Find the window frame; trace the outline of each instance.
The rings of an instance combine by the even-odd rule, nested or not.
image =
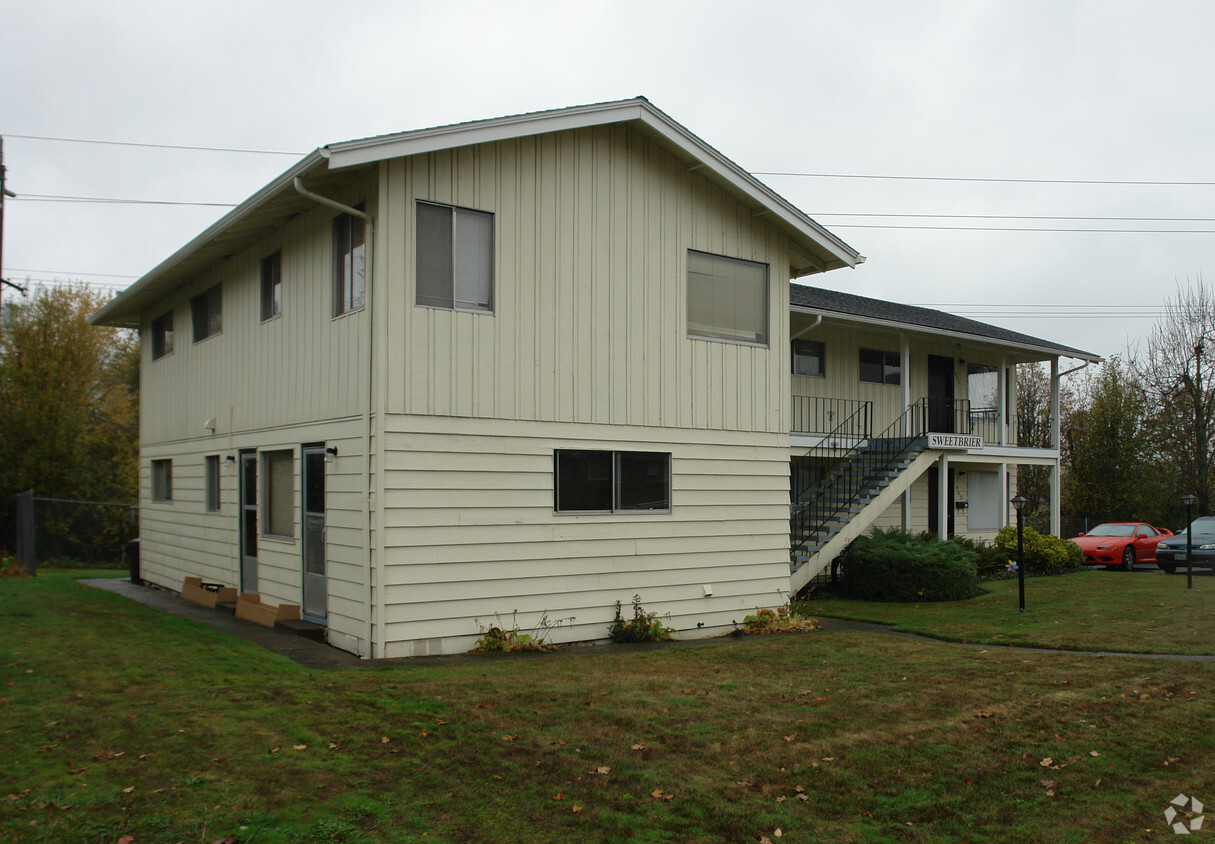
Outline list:
[[[361,217],[346,213],[340,213],[333,218],[332,288],[333,319],[360,311],[365,307],[367,278],[366,273],[367,260],[366,247],[366,221]],[[361,285],[354,284],[356,278],[361,279]],[[355,295],[357,285],[359,295],[356,302]],[[362,211],[361,203],[355,209]],[[361,254],[361,262],[355,259]]]
[[[152,360],[158,360],[173,353],[173,323],[174,311],[170,310],[151,320],[151,340]]]
[[[282,253],[280,249],[262,258],[260,268],[261,322],[265,322],[280,316],[282,311]]]
[[[772,298],[771,269],[768,263],[716,254],[688,248],[685,258],[686,299],[685,304],[686,336],[691,339],[721,342],[767,348],[771,345],[772,329]],[[697,260],[706,258],[719,265],[762,269],[762,280],[759,285],[763,290],[762,319],[762,334],[757,332],[753,340],[743,337],[739,326],[717,325],[704,330],[694,329],[692,316],[694,303],[698,306],[714,298],[711,290],[699,289],[702,285],[694,283],[693,256],[698,256]],[[704,275],[716,280],[716,284],[721,285],[730,278],[739,281],[735,275],[699,273],[695,275]],[[734,307],[733,312],[738,314],[738,309]]]
[[[496,305],[496,216],[494,212],[420,199],[415,201],[414,230],[414,280],[415,306],[480,314],[494,314]],[[488,275],[485,305],[471,305],[458,301],[457,292],[461,275],[461,217],[481,217],[488,221],[488,240],[482,245],[486,251],[480,257]],[[438,286],[446,285],[447,299],[438,302],[434,289],[424,293],[423,275],[436,270],[423,266],[423,259],[427,257],[422,230],[424,208],[447,211],[450,218],[450,254],[443,270],[449,274]],[[469,269],[468,264],[464,262],[464,270]],[[429,301],[422,301],[425,294]]]
[[[169,503],[173,502],[172,489],[172,458],[162,458],[150,460],[150,494],[152,502]]]
[[[261,510],[259,517],[261,536],[265,538],[289,541],[295,541],[295,449],[286,449],[270,449],[259,452],[261,458],[260,462]],[[275,512],[275,496],[284,492],[278,488],[278,481],[283,480],[275,476],[273,462],[284,458],[290,465],[288,489],[285,491],[288,496],[287,508],[290,513],[289,533],[280,533],[276,529],[281,527]]]
[[[671,452],[651,451],[631,451],[600,449],[554,449],[553,462],[554,515],[633,515],[670,514],[672,510],[672,456]],[[610,507],[586,509],[562,508],[562,456],[567,454],[572,456],[605,455],[609,457],[609,483]],[[627,487],[635,489],[645,484],[643,480],[640,485],[636,478],[625,476],[629,473],[628,462],[639,458],[652,461],[658,459],[662,461],[665,485],[663,507],[630,506],[623,501],[622,490]]]
[[[221,508],[221,488],[220,455],[205,455],[204,460],[204,504],[206,512],[219,512]]]
[[[198,343],[217,335],[222,334],[222,283],[217,283],[191,298],[190,303],[193,342]],[[200,335],[200,327],[206,332]]]
[[[825,378],[825,341],[796,338],[791,341],[791,373],[796,376],[802,377]],[[805,356],[799,354],[799,344],[817,346],[817,355],[804,357],[816,357],[818,362],[818,371],[813,373],[799,372],[798,367],[798,359]]]
[[[901,386],[902,359],[900,352],[866,347],[860,347],[858,351],[858,377],[861,382],[889,386]],[[881,381],[865,377],[865,365],[871,366],[878,365],[882,367]],[[876,364],[872,361],[867,363],[863,358],[867,352],[873,355],[881,355],[881,362]]]

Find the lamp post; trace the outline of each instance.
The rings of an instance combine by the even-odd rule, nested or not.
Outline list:
[[[1186,547],[1187,577],[1187,589],[1192,589],[1192,506],[1197,497],[1187,493],[1181,497],[1186,509],[1187,519],[1186,536],[1187,534]]]
[[[1025,581],[1023,543],[1023,508],[1028,503],[1026,498],[1018,494],[1010,501],[1016,512],[1017,528],[1017,564],[1019,587],[1019,609],[1020,613],[1025,613]]]

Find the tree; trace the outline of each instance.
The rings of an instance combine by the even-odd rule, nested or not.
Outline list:
[[[1170,495],[1174,500],[1186,492],[1197,496],[1195,516],[1212,513],[1212,471],[1215,462],[1215,297],[1199,277],[1194,284],[1178,285],[1176,298],[1166,300],[1164,316],[1152,329],[1144,353],[1134,359],[1133,369],[1149,399],[1158,408],[1153,417],[1152,434],[1160,463],[1171,475]]]
[[[95,501],[138,502],[138,338],[132,331],[89,326],[86,318],[106,301],[105,296],[83,285],[35,287],[28,300],[6,300],[0,342],[0,406],[5,414],[0,430],[0,490],[4,536],[13,537],[16,493],[32,488],[39,497]],[[128,514],[120,510],[112,515],[124,521]]]
[[[1016,374],[1016,420],[1018,445],[1045,448],[1051,446],[1051,424],[1050,405],[1051,389],[1049,371],[1039,362],[1017,365]],[[1049,533],[1050,470],[1048,466],[1022,465],[1017,470],[1017,492],[1028,501],[1023,511],[1028,522],[1044,533]]]
[[[1169,512],[1166,499],[1159,491],[1159,476],[1154,463],[1151,430],[1152,419],[1134,371],[1115,355],[1101,367],[1095,376],[1088,377],[1077,391],[1074,405],[1064,419],[1061,433],[1062,491],[1063,515],[1082,524],[1104,521],[1165,521]]]

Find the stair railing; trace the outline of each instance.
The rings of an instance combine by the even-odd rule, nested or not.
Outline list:
[[[876,437],[857,438],[842,454],[839,441],[832,452],[828,440],[807,452],[807,457],[842,457],[842,462],[826,478],[795,496],[791,509],[791,550],[796,551],[804,546],[809,539],[821,533],[834,518],[850,508],[928,432],[929,408],[928,399],[921,399],[907,408],[904,413]]]

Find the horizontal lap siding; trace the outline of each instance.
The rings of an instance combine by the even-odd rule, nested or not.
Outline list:
[[[293,539],[259,538],[258,591],[271,604],[300,604],[302,594],[301,443],[323,442],[338,449],[338,456],[326,465],[326,548],[330,630],[362,640],[366,637],[365,608],[367,600],[365,539],[367,525],[362,423],[361,418],[303,427],[224,436],[222,448],[212,439],[143,447],[141,465],[141,575],[144,580],[177,591],[188,576],[239,588],[239,462],[227,463],[224,458],[248,448],[263,451],[290,450],[294,453]],[[150,464],[153,459],[172,459],[173,502],[150,502]],[[220,456],[220,511],[208,512],[205,507],[204,456]],[[259,458],[259,484],[265,480]]]
[[[660,429],[390,417],[388,426],[410,430],[386,435],[384,554],[385,653],[391,656],[468,649],[482,625],[519,611],[519,626],[531,626],[546,611],[550,619],[576,617],[553,635],[562,641],[604,638],[617,599],[627,606],[637,592],[648,610],[671,616],[668,624],[686,630],[726,626],[758,607],[777,604],[788,585],[788,452],[776,436],[747,434],[687,435]],[[553,512],[553,452],[559,447],[671,452],[672,456],[672,512],[668,514],[559,515]],[[712,598],[702,594],[706,583],[714,589]]]

